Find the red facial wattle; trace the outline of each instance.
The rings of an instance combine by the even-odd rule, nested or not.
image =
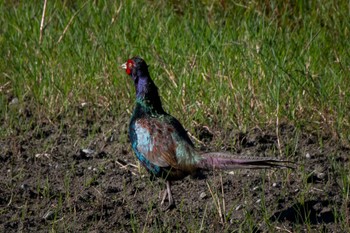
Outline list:
[[[132,69],[134,65],[134,63],[130,58],[126,63],[126,72],[129,76],[132,72]]]

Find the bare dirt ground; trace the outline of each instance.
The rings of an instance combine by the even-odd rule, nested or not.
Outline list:
[[[131,165],[136,163],[127,139],[128,113],[114,118],[98,108],[93,111],[77,108],[52,119],[34,117],[29,107],[18,115],[18,126],[10,137],[2,138],[0,142],[0,232],[180,232],[231,232],[240,229],[244,232],[291,232],[300,231],[323,232],[344,232],[344,224],[349,222],[350,203],[344,198],[344,174],[340,171],[344,164],[349,163],[349,149],[326,135],[316,135],[297,130],[291,125],[281,125],[279,137],[282,151],[289,151],[289,159],[297,162],[296,170],[236,171],[232,174],[214,171],[205,174],[205,177],[189,178],[173,183],[173,193],[177,205],[175,209],[164,211],[160,205],[160,192],[165,187],[161,180],[152,181],[144,170]],[[232,141],[220,148],[242,155],[263,156],[275,156],[279,154],[276,131],[267,127],[267,129],[252,129],[248,134],[228,129],[220,131],[220,138]],[[215,136],[198,126],[194,136],[206,142],[206,146],[198,144],[199,149],[211,150],[215,143]]]

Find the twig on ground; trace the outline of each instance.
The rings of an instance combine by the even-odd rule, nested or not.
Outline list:
[[[136,168],[138,168],[138,166],[134,164],[130,163],[127,163],[123,161],[118,159],[119,160],[114,161],[123,169],[128,169],[129,166]],[[131,173],[136,176],[137,174],[130,170]]]
[[[224,224],[224,217],[222,211],[222,209],[220,203],[219,198],[216,194],[215,196],[208,182],[206,182],[210,193],[212,197],[216,208],[218,212],[218,214],[220,218],[221,223]]]
[[[42,44],[43,34],[44,28],[45,16],[46,12],[47,0],[45,0],[44,3],[42,15],[40,27],[40,33],[39,40],[39,44]]]

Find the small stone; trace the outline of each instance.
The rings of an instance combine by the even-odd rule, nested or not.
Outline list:
[[[90,155],[90,154],[94,153],[94,150],[88,149],[82,149],[82,152],[86,154],[86,155]]]
[[[321,172],[319,173],[317,173],[317,178],[321,180],[323,180],[326,176],[326,174]]]
[[[256,202],[257,204],[261,202],[261,199],[258,199]]]
[[[255,191],[259,189],[260,187],[259,186],[255,186],[252,190],[253,191]]]
[[[16,98],[14,98],[10,101],[9,105],[14,105],[18,103],[19,102],[18,98],[14,97]]]
[[[43,216],[42,218],[46,220],[52,220],[54,216],[54,212],[50,210],[48,210]]]
[[[308,159],[312,158],[310,157],[312,156],[308,153],[306,153],[305,157]]]
[[[320,202],[316,203],[314,206],[313,204],[313,209],[317,210],[318,211],[322,210],[322,204]]]
[[[93,158],[93,155],[91,155],[95,152],[93,150],[85,148],[86,149],[80,149],[78,154],[74,155],[74,158],[78,160],[88,160]]]
[[[207,194],[204,192],[202,192],[199,197],[201,200],[207,197]]]
[[[332,209],[328,207],[323,207],[325,208],[321,208],[323,209],[319,212],[322,214],[328,213],[332,213]]]

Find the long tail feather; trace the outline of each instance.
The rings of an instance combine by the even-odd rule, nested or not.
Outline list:
[[[211,169],[219,169],[226,170],[246,168],[247,169],[254,169],[277,168],[289,168],[294,169],[294,167],[290,165],[295,163],[285,160],[281,160],[269,157],[262,158],[250,157],[236,156],[232,154],[228,153],[220,152],[211,152],[209,153],[205,153],[201,155],[203,158],[198,165],[200,168],[208,170]]]

